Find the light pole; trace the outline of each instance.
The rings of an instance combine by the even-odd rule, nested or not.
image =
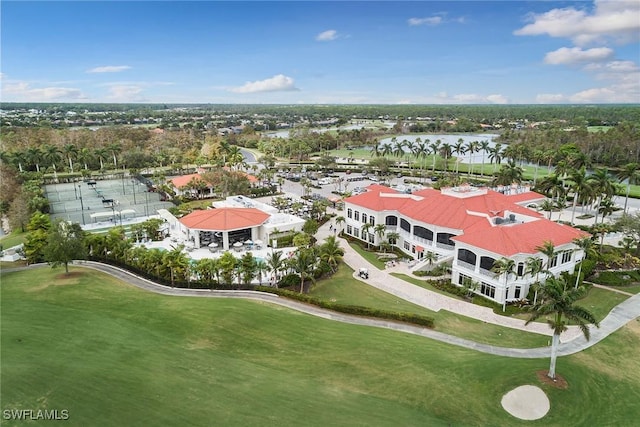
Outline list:
[[[132,188],[134,199],[134,205],[137,204],[136,198],[135,185],[135,179],[133,179],[131,180],[132,184]]]
[[[84,210],[83,200],[82,195],[81,188],[81,184],[78,184],[78,189],[80,194],[79,198],[81,206],[81,210],[82,220],[83,225],[85,225]],[[75,184],[74,186],[74,191],[75,189]]]

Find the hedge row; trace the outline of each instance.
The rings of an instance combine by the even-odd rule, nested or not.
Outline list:
[[[330,310],[347,314],[391,320],[414,324],[430,328],[434,328],[434,322],[433,318],[416,314],[383,310],[360,306],[335,303],[315,298],[307,294],[302,294],[283,289],[260,286],[256,286],[254,290],[275,294]]]

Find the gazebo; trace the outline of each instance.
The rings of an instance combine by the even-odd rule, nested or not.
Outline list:
[[[193,242],[196,248],[209,245],[216,242],[225,250],[229,250],[231,245],[236,242],[243,242],[247,240],[259,240],[259,228],[269,219],[270,215],[256,208],[224,207],[220,208],[195,211],[179,219],[180,223],[187,228],[188,239]]]

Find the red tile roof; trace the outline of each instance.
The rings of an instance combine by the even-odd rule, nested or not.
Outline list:
[[[179,189],[184,187],[193,179],[199,180],[205,183],[208,187],[212,186],[204,180],[198,173],[193,173],[195,174],[191,174],[179,176],[171,179],[171,181],[174,187]]]
[[[550,241],[556,246],[571,243],[574,239],[589,236],[589,234],[569,226],[560,224],[544,219],[518,224],[495,226],[474,232],[467,232],[463,235],[453,237],[452,240],[481,248],[506,257],[518,254],[533,254],[539,252],[536,248],[543,245],[545,241]]]
[[[179,219],[180,222],[189,228],[193,229],[202,230],[227,231],[253,227],[263,224],[271,215],[255,208],[243,208],[225,207],[216,209],[204,210],[195,211]]]

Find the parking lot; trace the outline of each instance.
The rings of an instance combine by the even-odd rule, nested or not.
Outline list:
[[[119,179],[91,181],[80,181],[72,183],[50,184],[45,186],[45,194],[50,203],[50,211],[52,219],[60,218],[82,224],[89,224],[116,219],[128,219],[155,214],[158,209],[166,209],[174,204],[161,201],[158,193],[147,191],[147,186],[132,178]]]

